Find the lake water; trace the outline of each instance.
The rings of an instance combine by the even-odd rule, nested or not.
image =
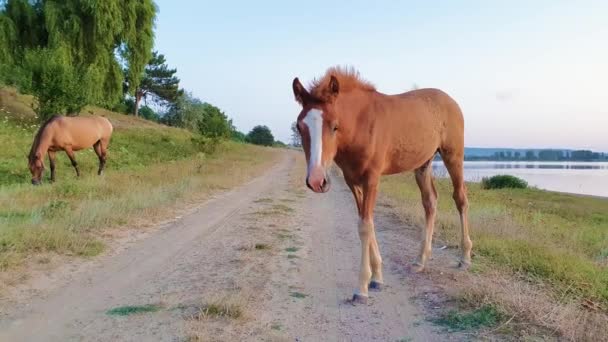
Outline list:
[[[499,174],[507,174],[519,177],[527,181],[529,185],[548,190],[580,194],[608,197],[608,162],[501,162],[479,161],[465,161],[465,177],[467,181],[479,182],[482,178]],[[433,166],[435,177],[447,177],[447,171],[441,161],[434,161]]]

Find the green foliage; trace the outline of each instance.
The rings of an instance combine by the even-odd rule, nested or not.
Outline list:
[[[110,107],[122,98],[124,74],[120,64],[128,65],[129,90],[133,93],[138,86],[146,64],[150,59],[153,40],[153,26],[156,8],[152,0],[110,0],[100,1],[78,0],[48,1],[7,0],[4,8],[0,10],[0,75],[6,83],[17,86],[24,91],[31,92],[38,101],[38,111],[42,120],[50,114],[76,112],[86,104],[94,104]],[[120,62],[116,55],[122,56]]]
[[[247,135],[247,142],[257,145],[272,146],[274,142],[274,138],[269,128],[266,126],[259,125],[254,127]]]
[[[246,135],[243,133],[233,128],[231,134],[231,140],[242,143],[246,142]]]
[[[197,150],[203,153],[210,154],[214,154],[221,142],[221,140],[217,138],[210,138],[202,136],[193,136],[191,139],[192,144],[194,145]]]
[[[485,305],[473,311],[461,313],[455,310],[451,310],[446,314],[434,321],[434,323],[444,326],[453,331],[458,331],[476,329],[483,327],[488,327],[495,326],[502,318],[502,314],[493,306],[489,305]]]
[[[71,63],[68,52],[64,46],[56,49],[34,49],[26,51],[23,63],[23,79],[21,83],[22,90],[28,93],[34,94],[37,99],[37,106],[34,108],[42,122],[54,114],[61,113],[76,114],[87,103],[89,96],[87,89],[82,87],[86,77]]]
[[[233,129],[231,120],[218,108],[208,103],[205,103],[194,97],[189,92],[178,98],[175,106],[173,106],[163,119],[163,122],[172,126],[182,127],[201,134],[206,137],[218,139],[230,138]]]
[[[160,122],[160,116],[151,108],[147,106],[144,106],[139,109],[139,114],[144,118],[151,121]]]
[[[208,103],[204,103],[199,107],[202,112],[198,124],[199,132],[204,136],[215,138],[226,138],[230,137],[232,129],[232,123],[220,109]]]
[[[501,189],[506,188],[521,189],[525,189],[528,185],[526,181],[517,177],[510,175],[497,175],[488,178],[486,177],[483,178],[481,183],[483,189]]]
[[[283,148],[287,147],[287,145],[281,141],[280,140],[276,140],[273,144],[274,147],[279,147]]]

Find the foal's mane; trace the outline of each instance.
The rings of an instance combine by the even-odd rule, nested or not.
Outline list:
[[[57,115],[53,115],[53,116],[44,122],[39,129],[36,134],[29,154],[28,158],[31,163],[35,158],[36,149],[38,148],[42,134],[48,125],[60,117]]]
[[[323,99],[328,88],[331,76],[334,76],[338,80],[340,92],[347,92],[356,89],[360,89],[366,91],[375,91],[376,89],[374,85],[361,77],[358,71],[352,67],[334,66],[336,67],[330,67],[320,79],[314,79],[311,84],[310,89],[311,87],[310,94],[317,98]]]

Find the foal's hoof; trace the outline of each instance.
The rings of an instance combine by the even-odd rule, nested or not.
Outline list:
[[[367,305],[368,301],[368,296],[363,295],[359,294],[354,294],[352,299],[351,302],[354,305],[360,304],[361,305]]]
[[[469,270],[471,266],[471,262],[467,262],[462,260],[460,262],[459,260],[458,268],[465,271]]]
[[[374,280],[372,280],[369,284],[369,290],[377,291],[377,292],[381,291],[384,285],[384,284]]]
[[[424,271],[425,267],[426,266],[417,262],[416,262],[412,265],[412,269],[414,273],[420,273]]]

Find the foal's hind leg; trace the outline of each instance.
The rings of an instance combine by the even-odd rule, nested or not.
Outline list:
[[[442,155],[445,165],[450,175],[454,188],[453,197],[460,216],[461,230],[461,245],[462,253],[459,265],[461,268],[466,269],[471,265],[471,258],[472,242],[469,235],[468,218],[468,202],[466,186],[464,180],[463,157],[459,156]]]
[[[430,160],[419,168],[415,170],[415,178],[421,193],[422,202],[425,212],[425,227],[421,235],[421,247],[419,257],[415,264],[414,271],[418,272],[422,271],[431,255],[432,249],[432,241],[437,203],[437,193],[433,184],[431,162]]]
[[[103,145],[101,140],[98,141],[98,142],[94,144],[94,149],[99,159],[99,164],[98,175],[102,175],[105,166],[106,160],[106,149]]]
[[[75,157],[73,150],[70,148],[66,148],[65,151],[69,158],[76,172],[78,178],[80,176],[80,172]]]

